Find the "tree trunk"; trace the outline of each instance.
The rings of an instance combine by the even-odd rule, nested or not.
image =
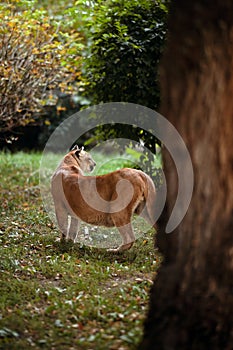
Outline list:
[[[232,148],[233,102],[233,0],[174,0],[171,10],[167,48],[161,65],[162,113],[177,129],[183,138],[191,155],[194,170],[195,184],[191,205],[182,223],[172,234],[165,235],[164,229],[175,200],[174,181],[175,168],[166,151],[164,155],[165,171],[168,189],[166,210],[163,214],[158,237],[158,244],[166,259],[152,288],[148,316],[145,323],[144,338],[139,347],[141,350],[204,349],[220,349],[229,350],[233,348],[233,247],[232,243],[233,229],[233,152]]]

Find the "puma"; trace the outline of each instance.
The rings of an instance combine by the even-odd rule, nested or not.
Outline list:
[[[122,236],[122,245],[110,251],[121,251],[130,249],[135,240],[135,237],[131,223],[132,216],[134,213],[143,217],[149,224],[155,228],[154,218],[156,193],[154,184],[149,176],[142,171],[129,168],[124,168],[104,175],[94,176],[85,176],[84,172],[91,173],[96,164],[91,155],[76,145],[63,159],[53,175],[51,183],[51,190],[54,202],[57,221],[61,232],[61,239],[76,241],[78,233],[80,221],[95,225],[110,227],[116,226]],[[69,215],[72,218],[68,226],[68,219]]]

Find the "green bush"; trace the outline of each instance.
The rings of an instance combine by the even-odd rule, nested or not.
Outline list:
[[[91,39],[89,51],[85,59],[83,67],[83,72],[86,94],[88,94],[93,103],[121,101],[140,104],[155,109],[158,107],[160,98],[158,79],[158,65],[163,47],[167,26],[166,22],[167,16],[167,9],[164,3],[151,0],[119,0],[103,1],[94,2],[93,8],[95,15],[91,17],[90,27]]]

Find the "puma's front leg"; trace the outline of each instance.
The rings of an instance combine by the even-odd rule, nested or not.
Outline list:
[[[61,236],[60,237],[61,241],[66,239],[67,238],[68,224],[68,214],[65,208],[62,203],[60,203],[56,205],[55,210],[57,220],[59,228],[61,232]]]
[[[79,219],[75,218],[76,217],[71,217],[71,220],[68,234],[67,239],[69,239],[73,241],[75,244],[77,241],[78,233],[80,224]]]

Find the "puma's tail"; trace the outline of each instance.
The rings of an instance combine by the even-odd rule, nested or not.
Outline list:
[[[140,215],[146,219],[151,226],[153,226],[156,230],[156,191],[155,186],[151,178],[145,173],[140,171],[144,184],[144,206],[140,208],[142,212],[138,215]]]
[[[147,211],[151,221],[152,226],[156,229],[156,218],[157,220],[156,213],[156,189],[154,183],[151,178],[147,175],[146,174],[147,187],[146,206]]]

